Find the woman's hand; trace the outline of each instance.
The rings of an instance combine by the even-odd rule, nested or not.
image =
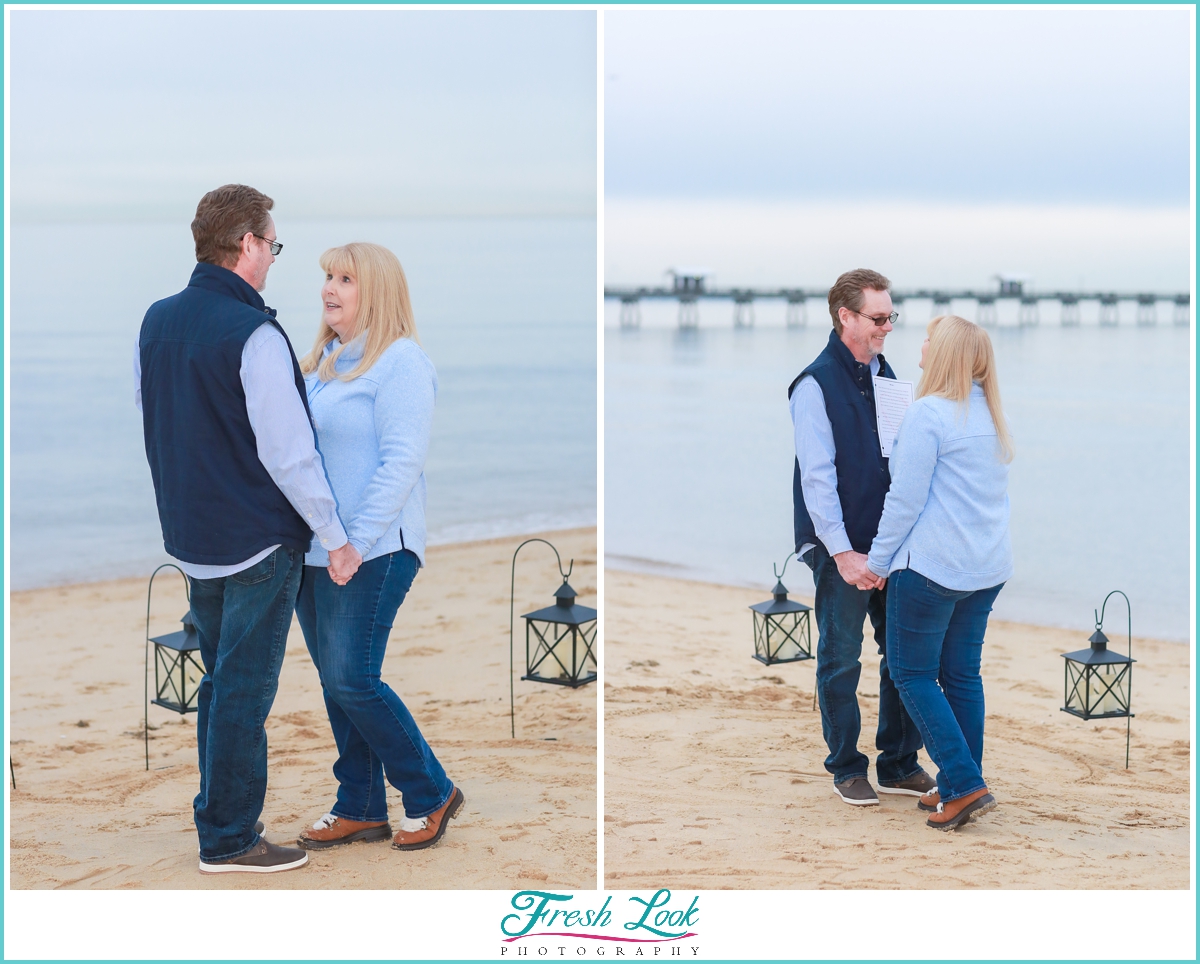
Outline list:
[[[362,556],[352,544],[348,542],[343,546],[329,552],[330,564],[327,568],[331,579],[339,586],[345,586],[360,567],[362,562]]]

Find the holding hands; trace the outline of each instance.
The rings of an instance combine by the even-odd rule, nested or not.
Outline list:
[[[886,577],[876,576],[866,565],[867,555],[850,550],[834,555],[833,558],[837,565],[840,575],[845,582],[856,587],[861,590],[882,589],[886,584]]]
[[[345,586],[357,571],[362,562],[362,555],[348,541],[344,546],[329,552],[330,564],[327,568],[331,579],[339,586]]]

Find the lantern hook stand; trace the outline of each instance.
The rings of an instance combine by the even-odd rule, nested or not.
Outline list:
[[[514,655],[513,629],[515,606],[515,567],[517,556],[521,549],[528,544],[536,542],[543,543],[550,547],[555,554],[558,570],[565,583],[573,571],[573,558],[570,562],[568,570],[564,573],[561,566],[561,557],[556,547],[545,539],[535,537],[524,541],[515,549],[512,561],[510,597],[510,723],[511,735],[515,740],[515,689],[513,675],[514,671],[513,667]]]
[[[773,572],[778,582],[782,582],[782,576],[786,571],[787,566],[794,554],[795,553],[789,552],[785,559],[782,570],[777,571],[777,565],[773,562]],[[815,712],[817,708],[817,696],[818,698],[816,678],[814,674],[814,689],[812,705],[812,711]]]
[[[1096,630],[1101,631],[1107,602],[1113,595],[1118,594],[1122,596],[1126,603],[1127,609],[1127,636],[1128,656],[1132,661],[1131,605],[1128,598],[1122,590],[1113,590],[1105,597],[1098,615],[1094,609],[1094,615],[1096,619]],[[1129,768],[1131,713],[1125,717],[1127,721],[1127,741],[1125,770]],[[1129,689],[1130,702],[1132,698],[1132,684],[1130,676]]]
[[[190,608],[190,582],[187,576],[179,566],[172,563],[164,563],[154,570],[150,578],[147,597],[144,680],[144,726],[145,770],[149,771],[148,734],[148,682],[150,631],[150,611],[152,590],[154,579],[161,570],[167,568],[172,568],[180,573],[184,580],[185,593]]]

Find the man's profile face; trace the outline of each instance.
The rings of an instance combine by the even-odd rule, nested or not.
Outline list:
[[[884,340],[893,327],[889,321],[880,326],[876,325],[873,319],[887,317],[894,311],[889,292],[865,288],[863,302],[858,312],[843,308],[839,313],[843,328],[842,339],[855,355],[873,357],[882,353]]]
[[[248,266],[250,277],[247,279],[255,290],[260,292],[265,289],[267,276],[270,266],[275,262],[275,256],[271,254],[269,245],[264,241],[257,238],[252,238],[250,244],[250,258]],[[269,219],[267,229],[263,232],[263,237],[269,240],[276,240],[277,236],[273,219]]]

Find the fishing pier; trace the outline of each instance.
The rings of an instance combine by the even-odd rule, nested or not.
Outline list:
[[[930,302],[930,318],[951,312],[951,303],[974,303],[974,320],[987,327],[999,324],[998,303],[1015,303],[1017,324],[1022,327],[1040,325],[1043,308],[1052,316],[1054,304],[1058,306],[1057,321],[1063,328],[1081,325],[1081,304],[1092,303],[1098,307],[1099,326],[1116,327],[1121,316],[1120,304],[1130,305],[1137,326],[1152,327],[1159,324],[1161,311],[1176,326],[1190,325],[1190,293],[1126,292],[1088,290],[1033,291],[1024,279],[998,275],[995,289],[923,288],[890,291],[893,304],[900,317],[896,325],[904,324],[907,313],[904,309],[906,302]],[[623,328],[639,328],[642,322],[640,304],[644,300],[677,300],[680,329],[698,328],[700,300],[727,301],[733,305],[732,324],[738,328],[753,327],[755,302],[772,301],[785,303],[785,324],[789,329],[807,326],[809,301],[819,301],[819,317],[827,314],[828,288],[794,288],[712,287],[706,282],[711,272],[701,269],[677,269],[667,271],[672,283],[656,287],[604,287],[604,299],[620,301],[619,325]]]

